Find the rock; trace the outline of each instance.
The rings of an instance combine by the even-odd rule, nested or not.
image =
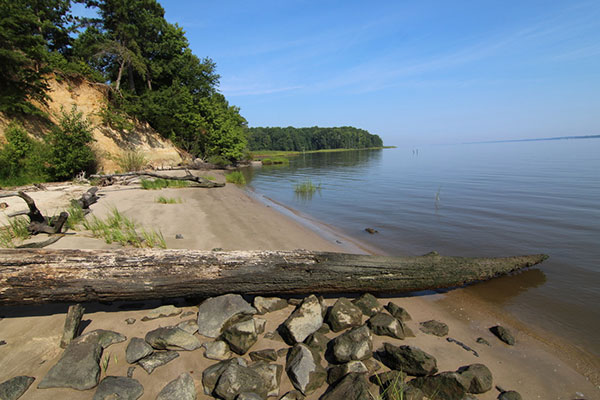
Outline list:
[[[198,325],[195,319],[191,319],[179,323],[175,326],[178,328],[192,335],[194,335],[198,330]]]
[[[290,316],[284,322],[280,327],[280,333],[282,337],[287,343],[291,345],[302,342],[310,335],[317,331],[323,323],[323,316],[320,302],[314,294],[306,298]]]
[[[227,342],[231,350],[240,355],[244,354],[249,350],[251,346],[255,344],[258,339],[258,334],[256,330],[256,325],[254,319],[249,316],[246,316],[245,318],[230,325],[226,325],[221,336],[222,339]]]
[[[372,358],[362,361],[363,363],[367,368],[369,373],[373,373],[381,369],[381,364],[377,361]]]
[[[396,388],[403,385],[406,375],[404,372],[399,371],[395,370],[390,370],[376,375],[372,375],[369,379],[372,383],[384,389],[384,390],[390,387]]]
[[[257,394],[253,392],[242,392],[236,396],[235,400],[264,400],[264,398]]]
[[[343,378],[332,388],[324,395],[319,399],[324,400],[372,400],[373,398],[370,388],[370,386],[365,374],[361,373],[350,373]]]
[[[295,307],[299,306],[302,303],[303,299],[301,298],[289,298],[287,301],[289,305],[291,305]]]
[[[127,376],[128,378],[132,378],[133,376],[133,374],[136,368],[135,366],[130,366],[127,371]]]
[[[100,330],[96,330],[74,339],[65,350],[57,363],[53,366],[42,380],[38,386],[39,389],[52,388],[71,388],[79,390],[85,390],[90,389],[98,385],[100,374],[100,367],[99,362],[103,350],[112,344],[124,341],[126,338],[118,333],[110,331]]]
[[[344,363],[353,360],[364,360],[372,356],[372,336],[370,331],[366,325],[351,329],[332,340],[332,356],[336,363]]]
[[[499,400],[522,400],[522,397],[518,392],[514,391],[505,391],[501,393],[500,393],[498,397],[496,398]]]
[[[438,321],[432,320],[427,321],[420,323],[420,330],[425,333],[441,337],[448,335],[449,331],[447,324]]]
[[[327,314],[327,323],[334,332],[339,332],[350,327],[360,326],[362,323],[362,311],[349,300],[345,298],[341,298],[336,301]]]
[[[418,376],[423,376],[435,374],[437,371],[437,361],[433,356],[413,346],[401,346],[397,347],[389,343],[384,343],[384,352],[382,356],[382,361],[391,369],[402,371],[409,375]]]
[[[255,296],[253,303],[254,307],[257,311],[258,314],[263,314],[267,313],[272,312],[286,308],[288,306],[288,302],[286,300],[276,297],[269,297]]]
[[[239,294],[229,294],[207,299],[199,306],[197,323],[199,327],[198,332],[202,335],[212,338],[216,338],[220,335],[224,325],[233,318],[242,315],[252,315],[256,313],[256,309],[251,306]]]
[[[360,361],[351,361],[344,364],[339,365],[335,365],[331,367],[327,370],[327,384],[333,385],[341,379],[350,373],[360,373],[364,374],[368,373],[368,370],[364,363]]]
[[[289,350],[289,348],[287,348],[283,347],[285,348],[280,348],[277,352],[278,357],[282,357],[286,356]]]
[[[413,332],[400,321],[394,317],[388,314],[382,312],[378,312],[367,321],[368,326],[374,334],[381,336],[388,336],[393,338],[402,339],[408,336],[414,336]]]
[[[261,334],[265,332],[266,322],[267,322],[266,319],[260,318],[254,318],[255,327],[257,334]]]
[[[330,332],[331,332],[330,326],[326,323],[324,322],[321,327],[317,330],[317,332],[322,334],[326,334]]]
[[[263,349],[265,350],[254,351],[249,353],[249,355],[252,361],[276,361],[278,357],[278,356],[277,352],[273,349]]]
[[[456,372],[443,372],[436,375],[418,377],[408,382],[408,385],[419,389],[426,395],[441,400],[463,400],[466,393],[460,382],[460,378]]]
[[[203,344],[206,350],[205,353],[205,357],[209,359],[218,360],[226,360],[231,358],[232,354],[226,342],[218,340],[220,341],[208,342]]]
[[[288,353],[286,360],[286,372],[294,387],[300,391],[305,395],[309,394],[316,390],[324,384],[326,379],[326,372],[320,363],[320,357],[312,351],[309,347],[304,344],[296,344]]]
[[[158,328],[147,333],[144,340],[155,349],[162,350],[186,350],[191,351],[200,348],[202,344],[195,335],[190,334],[179,328],[175,327],[161,327],[163,328]]]
[[[130,341],[126,349],[126,360],[129,364],[133,364],[141,359],[146,357],[153,353],[153,348],[144,340],[140,338],[134,337]]]
[[[326,351],[327,345],[330,340],[328,337],[322,334],[317,331],[309,336],[308,338],[303,342],[314,350],[319,352]]]
[[[24,376],[18,376],[7,380],[0,384],[0,399],[5,400],[15,400],[20,398],[27,390],[34,381],[35,379],[34,377]]]
[[[196,390],[192,376],[188,373],[184,372],[177,378],[169,383],[161,390],[155,400],[196,400]]]
[[[284,341],[283,339],[277,331],[271,331],[273,332],[269,332],[265,333],[264,338],[266,339],[283,342]]]
[[[0,340],[0,346],[5,345],[8,343],[4,340]]]
[[[182,310],[172,305],[164,305],[152,310],[145,316],[140,320],[147,321],[167,317],[178,315],[182,312]]]
[[[491,371],[483,364],[473,364],[459,368],[456,372],[460,377],[459,383],[461,383],[467,393],[477,394],[484,393],[492,389],[493,380]]]
[[[136,380],[127,377],[107,376],[100,382],[92,400],[111,400],[115,399],[124,400],[135,400],[142,396],[144,392],[143,386]]]
[[[268,362],[260,361],[249,366],[249,368],[257,373],[262,379],[267,390],[267,396],[278,396],[280,387],[281,380],[281,376],[283,371],[283,367],[278,364],[269,364]]]
[[[385,307],[388,312],[394,317],[403,322],[409,321],[412,320],[412,319],[408,312],[403,308],[390,301]]]
[[[204,370],[202,376],[203,390],[206,395],[212,395],[219,379],[221,375],[229,365],[234,364],[246,367],[247,365],[246,361],[242,358],[234,358],[228,360],[222,361],[213,365],[212,365]]]
[[[156,352],[138,361],[138,365],[140,365],[148,374],[152,373],[154,369],[166,364],[178,357],[179,357],[179,353],[175,351],[162,351],[160,352]]]
[[[283,395],[279,400],[304,400],[305,397],[304,396],[300,391],[296,390],[292,390]]]
[[[218,397],[225,400],[234,400],[237,395],[244,392],[253,392],[265,399],[268,391],[266,384],[258,373],[250,368],[234,363],[232,363],[227,366],[218,379],[217,383],[214,390],[214,394]]]
[[[74,304],[76,305],[69,306],[64,326],[62,340],[61,338],[60,347],[63,349],[67,347],[70,342],[79,334],[80,323],[85,310],[81,304]]]
[[[137,321],[136,320],[135,318],[129,318],[125,319],[125,322],[129,325],[133,324]]]
[[[197,313],[193,311],[185,311],[187,312],[183,312],[180,314],[180,318],[183,318],[194,315]]]
[[[184,236],[181,234],[176,234],[175,237],[175,239],[184,239]]]
[[[370,234],[374,234],[379,232],[373,228],[365,228],[366,229],[364,230]]]
[[[482,337],[480,337],[476,339],[476,342],[482,344],[489,346],[491,346],[489,342],[485,339]]]
[[[364,315],[371,317],[382,309],[382,308],[377,299],[372,295],[368,293],[365,293],[358,298],[353,300],[352,303],[360,309]]]
[[[515,343],[515,339],[513,335],[511,334],[509,330],[502,326],[498,325],[497,326],[491,327],[489,330],[502,341],[509,345],[514,345]]]

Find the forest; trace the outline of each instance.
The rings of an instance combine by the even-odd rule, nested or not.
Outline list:
[[[254,151],[261,150],[306,151],[346,148],[347,149],[358,149],[384,146],[382,140],[378,135],[372,134],[365,130],[353,127],[314,127],[297,128],[291,127],[257,127],[249,128],[248,146],[250,150]]]

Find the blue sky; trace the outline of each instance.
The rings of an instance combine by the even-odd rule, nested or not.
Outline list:
[[[387,144],[424,143],[454,143],[466,141],[600,134],[600,1],[377,1],[282,0],[230,1],[162,0],[167,20],[183,27],[195,55],[213,59],[221,76],[220,90],[232,104],[237,105],[251,126],[356,126],[381,135]]]

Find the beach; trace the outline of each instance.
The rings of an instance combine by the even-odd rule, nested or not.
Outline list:
[[[521,325],[493,312],[464,296],[452,293],[380,298],[379,303],[384,306],[390,301],[406,309],[413,319],[405,323],[416,335],[403,340],[373,335],[373,348],[378,349],[385,342],[415,346],[435,356],[440,371],[452,371],[469,364],[482,363],[491,370],[494,384],[506,390],[516,390],[526,399],[600,399],[597,370],[587,362],[583,368],[568,354],[562,354],[544,339],[532,334]],[[286,216],[231,183],[222,188],[206,189],[198,188],[164,189],[157,191],[142,190],[137,186],[110,186],[99,189],[100,200],[91,207],[94,216],[105,217],[114,208],[149,229],[159,229],[165,239],[167,248],[210,250],[285,250],[302,249],[339,252],[369,252],[368,247],[350,238],[319,235],[316,231]],[[0,338],[7,344],[0,346],[0,383],[20,374],[37,378],[21,399],[93,399],[95,389],[80,391],[70,389],[37,389],[38,384],[62,354],[59,344],[68,305],[42,305],[26,307],[0,307]],[[151,310],[161,305],[162,301],[148,301],[141,303],[84,304],[85,333],[97,329],[113,330],[126,336],[128,340],[108,347],[103,357],[109,354],[109,361],[101,376],[126,376],[129,365],[125,360],[125,350],[131,338],[144,336],[148,331],[160,327],[175,325],[187,319],[194,319],[199,306],[180,300],[175,304],[183,311],[179,315],[147,321],[140,320]],[[145,387],[141,399],[154,399],[164,386],[185,371],[192,375],[199,399],[210,399],[202,390],[202,372],[216,361],[205,358],[203,348],[192,351],[180,351],[178,358],[148,374],[138,366],[132,375]],[[76,197],[89,187],[83,186],[66,194],[43,191],[29,193],[41,209],[51,214],[68,204],[69,196]],[[82,231],[61,239],[49,248],[121,248],[120,244],[108,244]],[[419,330],[419,323],[429,320],[443,321],[449,328],[448,336],[476,350],[479,357],[442,337],[425,334]],[[289,305],[283,309],[263,315],[267,322],[265,332],[272,332],[290,315],[295,306]],[[517,339],[514,346],[505,345],[489,332],[489,328],[499,324],[508,327]],[[282,341],[261,337],[251,350],[288,348]],[[293,388],[284,371],[278,398]],[[500,391],[493,389],[476,397],[480,399],[496,399]],[[161,204],[156,201],[158,196],[179,199],[176,204]],[[11,199],[9,210],[14,211],[23,205],[20,199]],[[317,399],[326,390],[325,385],[306,398]],[[223,172],[211,171],[218,181],[224,181]],[[325,303],[330,306],[336,302],[336,297],[325,297]],[[201,342],[209,342],[213,340],[196,334]],[[275,362],[285,367],[285,355]],[[490,346],[475,341],[481,337],[488,341]],[[130,318],[137,320],[132,324],[125,323]],[[331,332],[326,335],[332,338],[338,335]]]

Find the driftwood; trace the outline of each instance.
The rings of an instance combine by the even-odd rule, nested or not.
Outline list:
[[[547,255],[535,255],[499,258],[479,258],[445,257],[434,253],[417,257],[372,256],[299,250],[293,251],[242,251],[220,252],[189,250],[128,249],[110,250],[10,250],[0,250],[0,304],[28,304],[63,301],[76,302],[106,300],[136,300],[190,296],[206,297],[228,293],[257,294],[356,293],[364,292],[381,293],[400,293],[457,286],[491,278],[539,263],[546,259]]]
[[[205,178],[191,174],[189,170],[185,168],[186,174],[185,176],[177,176],[154,173],[155,172],[146,171],[132,172],[116,174],[98,175],[91,175],[90,178],[103,179],[106,183],[111,184],[114,178],[133,177],[138,177],[145,176],[162,179],[171,180],[180,180],[191,181],[196,183],[195,187],[210,188],[222,187],[226,184],[211,181]]]
[[[69,306],[63,330],[63,333],[60,344],[60,347],[64,349],[69,345],[74,338],[78,336],[81,320],[85,310],[81,304],[77,304]]]

